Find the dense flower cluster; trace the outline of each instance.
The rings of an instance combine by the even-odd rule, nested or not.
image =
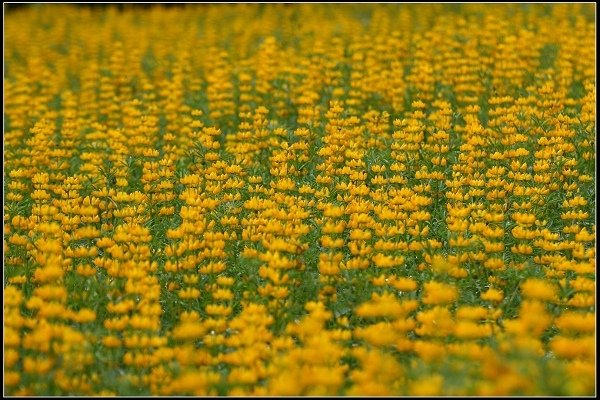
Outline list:
[[[4,235],[4,386],[8,395],[482,395],[590,395],[595,393],[595,10],[592,4],[267,5],[75,6],[54,4],[11,9],[5,14]]]

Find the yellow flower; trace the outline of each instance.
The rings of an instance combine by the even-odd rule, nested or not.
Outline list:
[[[468,320],[472,320],[474,321],[484,319],[488,316],[488,311],[484,307],[478,306],[459,306],[456,311],[456,317],[459,319]]]
[[[440,255],[434,255],[431,261],[431,267],[434,272],[438,274],[442,274],[450,272],[449,271],[458,266],[455,264],[450,262],[445,258]]]
[[[16,286],[9,285],[4,288],[4,303],[5,307],[10,307],[19,306],[21,303],[23,298],[22,293]]]
[[[234,367],[230,372],[227,378],[228,382],[231,383],[249,384],[253,384],[258,381],[259,377],[256,370],[246,367]]]
[[[23,363],[23,370],[28,373],[41,374],[46,374],[51,369],[54,364],[53,360],[49,358],[34,358],[29,356],[24,358]]]
[[[571,287],[579,292],[595,292],[595,280],[591,279],[581,276],[579,276],[569,282],[570,287]],[[581,273],[587,273],[582,271]]]
[[[4,384],[8,387],[14,386],[18,385],[21,379],[20,373],[15,371],[5,371],[4,376]]]
[[[490,325],[484,325],[480,324],[470,321],[458,321],[455,326],[455,330],[454,333],[456,337],[463,339],[474,339],[486,337],[492,335],[492,330]]]
[[[557,287],[550,283],[550,282],[539,279],[530,278],[521,284],[521,289],[524,297],[531,299],[535,299],[552,302],[556,301],[558,297],[557,292]]]
[[[61,264],[61,259],[56,257],[48,260],[48,264],[46,266],[36,269],[34,273],[34,278],[38,281],[43,283],[48,282],[55,281],[63,277],[65,272]]]
[[[580,232],[575,235],[575,241],[582,242],[589,242],[594,241],[595,237],[595,233],[591,233],[587,232],[586,228],[583,228]]]
[[[84,309],[79,310],[79,312],[75,313],[72,319],[80,323],[88,323],[96,320],[96,312],[90,309],[88,309],[84,308]]]
[[[575,307],[583,308],[592,307],[595,305],[595,295],[592,293],[576,293],[572,298],[567,301],[567,305]]]
[[[579,338],[571,338],[560,336],[555,336],[550,343],[550,347],[556,355],[562,358],[574,359],[575,358],[583,358],[592,359],[595,355],[595,340],[593,336],[586,336]]]
[[[565,312],[555,319],[555,323],[556,327],[564,331],[575,333],[593,333],[595,330],[595,316],[593,313]]]
[[[400,277],[401,278],[392,279],[390,283],[390,285],[394,287],[395,289],[406,292],[410,292],[416,290],[418,286],[417,282],[413,279],[412,278]]]
[[[229,306],[217,304],[210,304],[205,307],[207,314],[211,315],[224,316],[231,314],[232,310],[233,309]]]
[[[200,292],[198,289],[189,287],[191,288],[187,288],[180,290],[179,289],[178,295],[180,298],[185,299],[194,299],[199,297],[200,296]]]
[[[504,297],[502,291],[497,289],[491,288],[490,288],[485,292],[483,292],[480,296],[482,300],[490,301],[496,303],[498,303],[502,301]]]
[[[443,344],[427,341],[419,340],[414,342],[414,350],[420,358],[427,362],[441,361],[446,354],[446,350]]]
[[[436,306],[429,310],[422,311],[418,312],[416,318],[419,324],[415,331],[418,335],[423,336],[444,337],[453,333],[454,328],[454,324],[451,313],[446,307]]]
[[[500,269],[504,267],[504,261],[500,258],[490,258],[484,262],[484,266],[489,269],[494,270]]]
[[[118,337],[114,336],[110,335],[112,336],[107,336],[103,338],[102,343],[107,347],[113,348],[120,347],[121,345],[121,341]]]
[[[392,294],[387,292],[380,295],[373,293],[370,301],[362,304],[356,308],[356,314],[364,318],[388,317],[389,318],[398,318],[406,315],[410,312],[417,308],[418,304],[415,300],[406,300],[401,302]]]
[[[458,292],[455,286],[435,281],[431,281],[424,284],[425,293],[423,299],[423,303],[429,305],[448,304],[454,302],[458,297]]]
[[[384,255],[379,253],[372,257],[373,262],[377,267],[382,268],[389,268],[398,266],[404,264],[404,257],[400,256],[395,257],[389,256]]]
[[[356,328],[354,331],[354,336],[359,339],[363,339],[374,346],[386,346],[394,344],[397,339],[396,333],[389,322],[381,322],[362,328]]]
[[[208,387],[213,384],[219,381],[220,377],[219,373],[199,370],[191,370],[184,372],[177,378],[172,381],[168,388],[168,394],[189,394],[195,396],[205,396],[210,394]]]

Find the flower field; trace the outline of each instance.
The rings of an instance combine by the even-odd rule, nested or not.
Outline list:
[[[117,6],[33,5],[5,10],[3,182],[4,196],[4,394],[9,395],[270,395],[395,396],[594,395],[596,391],[596,224],[595,5],[591,4],[343,4],[249,4]]]

